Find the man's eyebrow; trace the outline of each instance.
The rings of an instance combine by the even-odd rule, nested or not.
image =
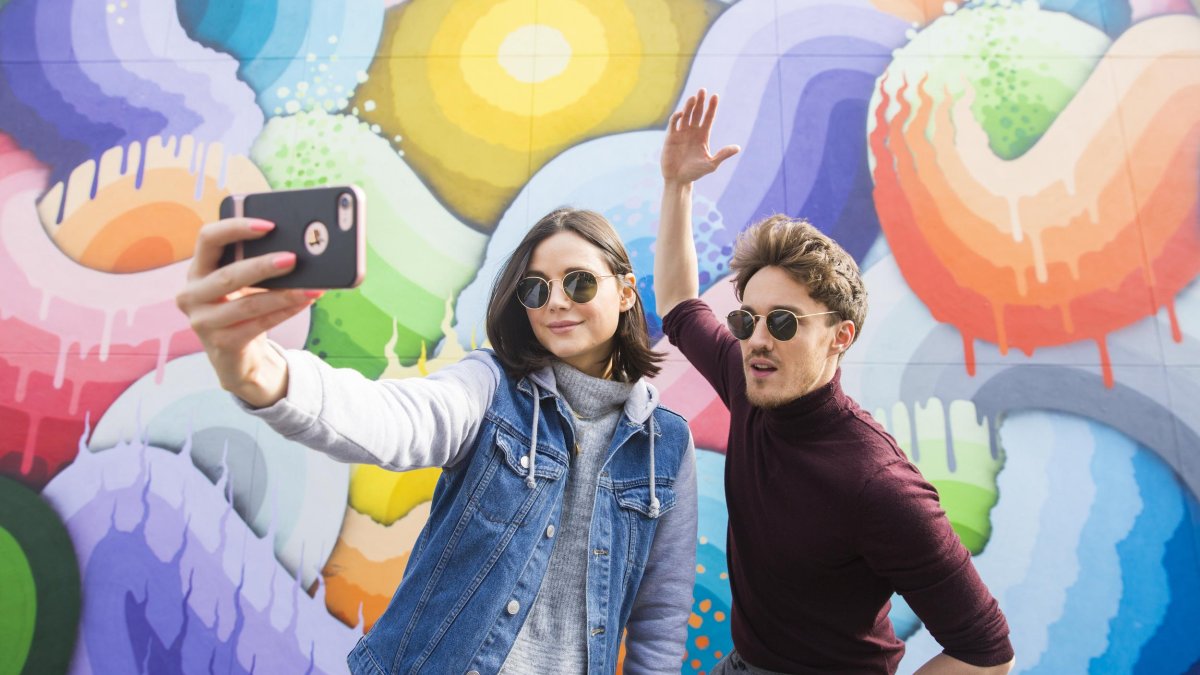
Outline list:
[[[777,309],[784,309],[798,315],[805,315],[807,312],[796,306],[788,305],[773,305],[767,312]],[[750,306],[743,303],[741,309],[751,312],[753,315],[758,313]]]

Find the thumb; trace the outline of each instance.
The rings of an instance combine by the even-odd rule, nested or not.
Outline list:
[[[727,159],[739,153],[741,149],[738,145],[730,145],[722,148],[713,156],[712,163],[714,168],[718,166]]]

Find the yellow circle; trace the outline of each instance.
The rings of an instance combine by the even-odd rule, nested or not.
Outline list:
[[[518,81],[533,84],[550,79],[560,74],[569,64],[572,53],[570,45],[561,32],[552,27],[539,24],[530,24],[521,27],[508,34],[502,42],[499,49],[498,60],[502,68],[512,77]]]

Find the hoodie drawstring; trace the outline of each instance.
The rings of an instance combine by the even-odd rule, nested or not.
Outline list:
[[[528,455],[528,470],[525,482],[530,489],[535,488],[536,448],[540,410],[540,400],[539,391],[536,384],[530,381],[533,394],[533,418],[530,449]],[[650,492],[649,513],[650,518],[656,519],[660,516],[661,504],[656,495],[655,446],[655,428],[653,414],[649,419],[649,450],[650,454],[649,469],[650,482],[649,487]]]
[[[652,413],[649,419],[649,429],[650,461],[649,466],[650,488],[650,492],[649,517],[656,520],[660,514],[660,503],[656,495],[655,446],[654,419]]]
[[[526,479],[526,484],[530,489],[535,488],[535,482],[536,448],[540,408],[540,398],[538,389],[536,384],[530,381],[533,393],[533,423],[531,435],[532,439],[529,454],[528,471]]]

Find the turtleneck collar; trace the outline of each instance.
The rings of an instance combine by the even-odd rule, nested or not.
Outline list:
[[[629,399],[635,384],[593,377],[562,361],[556,361],[552,366],[559,394],[563,397],[574,412],[585,417],[593,417],[621,410]]]
[[[764,409],[765,421],[774,433],[780,434],[787,438],[802,438],[821,433],[824,427],[837,416],[838,412],[842,409],[845,397],[840,385],[841,370],[839,366],[830,382],[794,400],[777,407]]]

